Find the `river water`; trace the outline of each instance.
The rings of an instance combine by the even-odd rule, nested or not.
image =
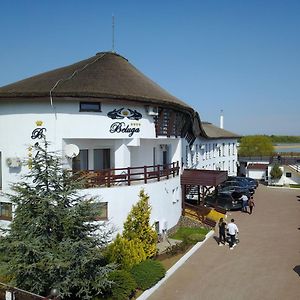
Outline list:
[[[285,153],[288,152],[295,152],[300,153],[300,143],[282,143],[278,144],[274,144],[275,152]]]

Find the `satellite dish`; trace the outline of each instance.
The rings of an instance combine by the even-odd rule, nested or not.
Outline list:
[[[64,151],[65,149],[65,156],[69,158],[73,158],[77,156],[79,153],[79,149],[77,145],[73,144],[68,144],[67,146],[66,144]]]

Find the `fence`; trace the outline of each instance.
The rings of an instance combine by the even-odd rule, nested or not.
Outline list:
[[[111,169],[107,169],[99,171],[89,170],[77,172],[76,174],[87,178],[86,188],[99,187],[104,186],[108,187],[118,185],[126,185],[130,186],[133,182],[142,182],[146,184],[149,181],[159,181],[162,179],[169,179],[169,177],[174,177],[179,175],[179,161],[168,164],[137,167],[119,168]]]
[[[0,300],[44,300],[48,299],[44,297],[18,288],[9,286],[9,285],[2,283],[0,283]]]

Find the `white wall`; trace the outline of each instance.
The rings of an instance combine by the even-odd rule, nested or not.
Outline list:
[[[144,188],[145,192],[150,196],[150,204],[152,208],[151,217],[151,224],[159,220],[161,229],[165,220],[168,225],[168,229],[176,225],[181,215],[182,206],[180,201],[181,197],[180,177],[178,176],[165,181],[155,182],[141,185],[123,186],[99,189],[92,189],[82,190],[81,193],[93,196],[98,196],[101,202],[108,202],[108,217],[112,224],[116,226],[118,233],[122,231],[124,222],[133,205],[139,200],[138,196],[141,189]]]
[[[111,158],[112,160],[112,167],[123,166],[129,167],[132,159],[137,165],[152,164],[152,150],[151,141],[157,144],[156,139],[154,120],[152,116],[148,116],[144,106],[121,104],[116,105],[108,104],[102,105],[102,112],[79,112],[79,101],[61,102],[54,101],[55,110],[51,107],[50,102],[46,102],[42,100],[37,99],[34,101],[21,102],[23,101],[14,102],[15,106],[9,102],[1,101],[0,112],[0,150],[2,154],[2,191],[9,191],[9,184],[18,180],[21,174],[24,174],[29,170],[24,166],[18,169],[14,169],[8,168],[5,162],[8,157],[18,157],[25,160],[28,159],[28,147],[38,141],[32,139],[31,135],[33,131],[38,126],[34,123],[38,120],[44,121],[42,127],[46,128],[46,134],[47,140],[51,143],[49,149],[62,153],[65,144],[70,143],[75,143],[82,149],[109,148],[113,149]],[[121,120],[114,120],[106,116],[108,112],[122,107],[126,108],[135,109],[142,114],[143,118],[137,121],[125,118]],[[131,137],[126,132],[110,133],[110,126],[115,122],[121,121],[131,127],[140,130]],[[141,142],[141,147],[125,146],[133,140],[140,139],[145,139],[145,143]],[[167,138],[165,143],[174,143],[174,149],[178,146],[179,138],[169,142]],[[129,155],[132,151],[133,155]]]
[[[66,144],[73,143],[82,149],[88,149],[93,157],[93,149],[106,148],[112,149],[111,153],[112,167],[121,167],[153,165],[153,146],[157,149],[157,163],[161,163],[162,155],[160,145],[165,144],[169,145],[171,161],[179,161],[181,156],[180,138],[156,138],[154,119],[147,115],[144,106],[102,105],[102,112],[79,112],[79,102],[54,102],[55,110],[47,103],[38,100],[30,102],[15,102],[15,106],[8,102],[0,102],[0,148],[2,160],[2,191],[9,192],[9,185],[20,180],[20,176],[28,171],[27,165],[19,168],[9,168],[5,162],[7,157],[18,157],[27,160],[29,156],[28,147],[34,144],[37,140],[31,138],[32,131],[38,127],[35,122],[39,120],[43,121],[42,127],[47,129],[46,137],[50,144],[49,150],[53,150],[63,155],[63,149]],[[158,221],[162,224],[165,219],[169,227],[175,226],[181,214],[181,207],[180,176],[166,180],[141,185],[123,186],[107,188],[89,189],[81,192],[93,195],[100,195],[104,201],[109,203],[109,219],[121,230],[124,221],[133,204],[138,200],[139,191],[143,186],[150,197],[150,202],[152,207],[151,222]],[[138,128],[139,132],[130,137],[127,132],[110,133],[110,125],[121,120],[113,120],[107,117],[107,112],[123,107],[135,109],[142,113],[143,118],[137,121],[122,119],[121,121],[134,128]],[[71,168],[71,159],[66,159],[67,166]],[[5,197],[0,195],[0,201],[6,201]],[[3,221],[2,225],[10,222]]]
[[[264,170],[251,170],[251,169],[246,171],[246,176],[249,177],[250,177],[254,179],[261,180],[265,180],[266,176],[266,171]]]
[[[192,168],[214,170],[224,170],[228,171],[229,176],[237,176],[237,147],[236,149],[237,139],[209,139],[197,138],[193,144],[192,149],[190,149],[186,140],[182,141],[183,156],[184,168]]]
[[[287,166],[280,166],[280,168],[282,171],[282,177],[278,180],[272,180],[270,174],[270,173],[272,169],[272,165],[268,166],[268,175],[269,173],[268,180],[268,184],[271,185],[281,185],[300,184],[300,173],[293,171]],[[292,177],[286,177],[286,172],[291,173]]]

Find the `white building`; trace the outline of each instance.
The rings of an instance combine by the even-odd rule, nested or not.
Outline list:
[[[109,219],[120,230],[133,204],[137,201],[140,189],[144,188],[150,197],[150,203],[152,207],[151,221],[155,223],[159,231],[173,227],[178,221],[182,213],[182,198],[180,176],[183,168],[191,168],[228,171],[230,176],[236,174],[236,135],[207,123],[201,124],[199,116],[190,106],[168,93],[136,69],[122,56],[109,52],[104,52],[83,61],[29,78],[0,88],[0,189],[4,192],[10,192],[10,184],[20,180],[20,175],[28,173],[28,166],[19,162],[29,159],[31,153],[30,146],[39,140],[39,133],[44,133],[50,144],[50,150],[59,151],[65,159],[66,167],[75,171],[84,170],[94,175],[89,188],[83,191],[84,194],[98,195],[101,203],[103,220]],[[0,199],[0,222],[6,226],[11,219],[11,204],[7,203],[7,199],[2,195]]]

